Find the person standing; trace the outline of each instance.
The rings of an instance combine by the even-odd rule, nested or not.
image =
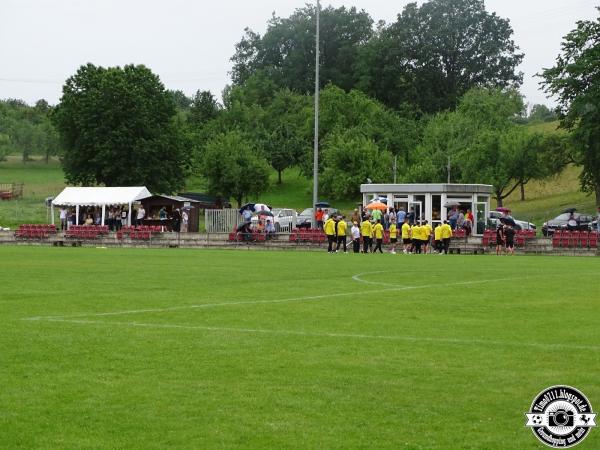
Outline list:
[[[415,222],[416,217],[414,209],[414,207],[411,207],[410,210],[407,215],[409,222],[410,225],[413,225]]]
[[[323,210],[321,208],[317,208],[317,210],[315,214],[315,217],[317,228],[323,230],[324,226],[324,219],[323,221],[324,214]]]
[[[61,227],[61,231],[66,231],[67,229],[67,209],[63,206],[61,206],[60,209],[59,214]]]
[[[403,245],[403,253],[408,255],[410,247],[411,243],[411,228],[408,222],[408,219],[405,215],[401,229],[401,234]]]
[[[361,224],[360,229],[363,240],[363,253],[369,253],[369,249],[371,245],[372,228],[373,227],[367,216]]]
[[[396,223],[401,226],[402,226],[406,217],[406,212],[405,212],[403,207],[400,207],[397,212],[396,217]]]
[[[422,240],[423,238],[422,229],[419,223],[415,223],[412,227],[412,239],[413,253],[420,254],[422,249]]]
[[[390,224],[394,224],[398,225],[397,220],[397,216],[395,211],[394,208],[390,208],[389,216],[390,226],[392,225]]]
[[[448,252],[452,235],[453,235],[451,226],[450,225],[446,219],[441,227],[442,227],[441,233],[444,251],[444,254],[448,254]]]
[[[431,226],[428,222],[429,221],[425,220],[423,226],[422,224],[423,245],[423,249],[424,253],[428,253],[430,240],[431,240],[432,231],[432,227]]]
[[[337,243],[336,252],[340,250],[340,245],[343,244],[343,249],[344,253],[347,253],[347,236],[346,238],[347,230],[347,224],[343,215],[337,223]]]
[[[121,227],[125,227],[127,225],[128,211],[123,207],[121,211]]]
[[[176,208],[173,213],[173,231],[178,232],[182,231],[181,230],[181,213],[179,208]]]
[[[434,244],[435,252],[441,254],[443,249],[442,244],[442,227],[443,226],[439,225],[435,227],[434,232]]]
[[[137,211],[136,220],[136,225],[140,226],[143,225],[143,221],[145,217],[145,210],[142,204],[140,206]]]
[[[390,238],[391,248],[392,246],[390,253],[395,254],[396,252],[397,232],[397,226],[395,222],[396,221],[394,221],[390,223],[389,234],[390,232]]]
[[[498,225],[496,229],[496,253],[498,257],[503,251],[505,243],[504,228],[503,224],[499,221],[498,220]]]
[[[182,212],[182,224],[181,231],[184,232],[188,232],[189,216],[189,215],[186,209],[183,209]]]
[[[333,253],[333,245],[336,239],[335,231],[336,225],[334,218],[329,217],[324,224],[324,231],[327,237],[328,243],[328,253]]]
[[[359,253],[360,251],[360,229],[358,226],[358,221],[354,221],[352,226],[351,229],[351,233],[353,248],[353,252],[355,253]]]
[[[382,214],[381,210],[375,209],[373,209],[371,213],[371,217],[374,221],[376,223],[377,221],[382,219]]]
[[[515,231],[513,227],[507,224],[504,227],[504,231],[506,246],[506,250],[507,254],[512,255],[514,255],[514,243]]]
[[[354,222],[359,223],[361,220],[361,216],[358,209],[356,207],[356,210],[355,208],[351,217],[351,222],[354,223]]]
[[[381,223],[381,219],[377,219],[375,226],[373,228],[373,233],[376,241],[376,245],[374,251],[373,249],[373,253],[376,253],[378,249],[380,253],[383,253],[382,248],[383,237],[384,231],[383,225]]]

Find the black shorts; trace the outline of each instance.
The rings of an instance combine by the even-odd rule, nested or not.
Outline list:
[[[422,240],[422,245],[427,245],[429,242],[429,240]]]
[[[403,238],[403,243],[407,245],[410,244],[412,243],[410,242],[412,242],[410,238]]]
[[[506,246],[508,248],[513,248],[514,246],[514,241],[508,241],[507,239]]]
[[[391,237],[390,242],[393,244],[397,243],[397,238],[392,238]]]

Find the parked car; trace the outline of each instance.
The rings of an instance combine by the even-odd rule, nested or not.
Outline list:
[[[267,219],[272,219],[275,227],[276,232],[283,231],[281,230],[290,231],[293,223],[293,217],[298,214],[295,210],[286,208],[274,208],[272,211],[273,217],[268,216]],[[252,219],[252,223],[255,225],[258,221],[258,217],[254,216]]]
[[[542,232],[544,236],[552,236],[555,230],[566,230],[568,221],[570,217],[570,212],[563,212],[563,213],[554,218],[546,222],[542,226]],[[590,215],[581,214],[577,212],[573,212],[577,225],[576,230],[583,231],[589,231],[594,218]]]
[[[591,222],[590,227],[590,231],[598,231],[598,220],[594,220],[596,221]]]
[[[312,225],[313,212],[313,208],[307,208],[298,215],[297,220],[297,228],[310,228]],[[339,210],[335,208],[326,208],[329,212],[329,214],[338,214]]]
[[[536,225],[532,223],[525,221],[518,220],[513,218],[516,224],[516,230],[536,230]],[[488,222],[491,227],[496,227],[499,219],[505,215],[498,211],[490,211],[488,217]]]

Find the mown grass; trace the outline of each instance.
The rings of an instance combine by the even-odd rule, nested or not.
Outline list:
[[[598,332],[600,289],[597,279],[600,262],[598,258],[380,255],[331,255],[324,253],[0,247],[0,273],[4,274],[0,302],[0,384],[0,440],[3,448],[127,448],[136,449],[181,448],[437,448],[507,448],[532,449],[541,447],[523,423],[531,400],[543,387],[566,383],[582,390],[596,408],[600,401]],[[600,448],[600,434],[593,430],[581,448]]]

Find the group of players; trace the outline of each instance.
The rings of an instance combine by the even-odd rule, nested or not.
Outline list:
[[[399,228],[393,221],[388,228],[391,248],[390,253],[395,254],[400,235],[403,254],[424,254],[432,252],[440,254],[447,254],[452,236],[452,228],[447,221],[433,229],[426,219],[421,223],[410,224],[408,216]],[[350,230],[353,253],[383,253],[382,247],[385,231],[380,219],[372,219],[366,216],[359,225],[358,221],[354,221]],[[341,250],[347,254],[347,235],[348,225],[342,215],[328,218],[324,225],[324,231],[327,237],[329,253],[335,253]]]
[[[498,221],[498,225],[496,229],[496,254],[499,255],[505,250],[507,254],[511,255],[514,254],[514,240],[516,232],[514,228],[509,224],[504,224]]]

